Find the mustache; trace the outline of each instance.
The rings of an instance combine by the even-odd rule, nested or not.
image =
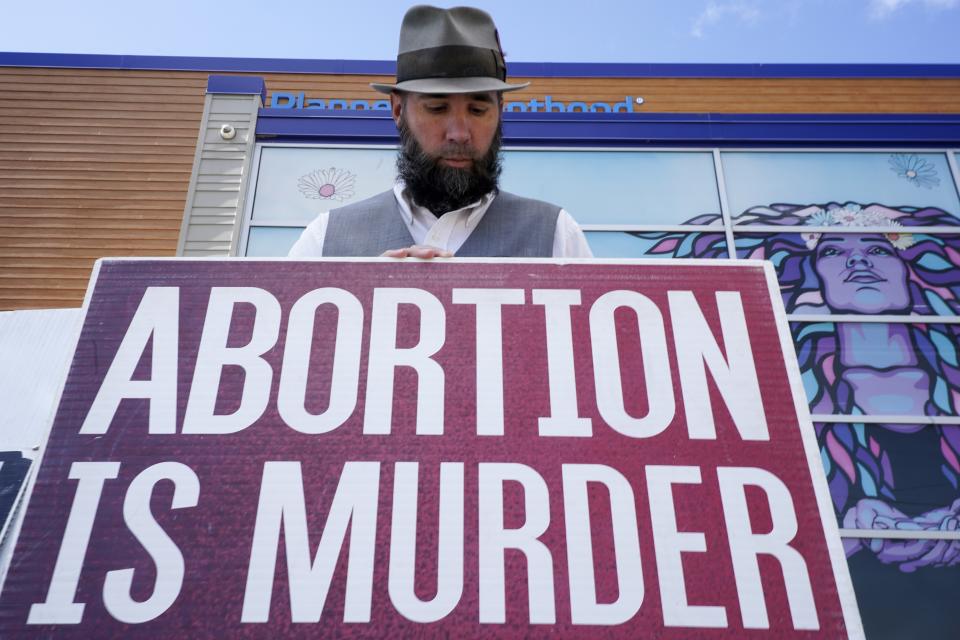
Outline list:
[[[483,156],[477,152],[476,149],[467,144],[451,143],[447,143],[438,150],[437,157],[449,157],[468,158],[472,160],[479,160]]]

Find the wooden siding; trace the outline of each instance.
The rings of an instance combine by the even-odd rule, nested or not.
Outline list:
[[[0,309],[76,307],[81,304],[93,262],[103,256],[170,256],[175,254],[207,83],[207,73],[111,70],[0,68]]]
[[[75,307],[81,303],[93,261],[102,256],[168,256],[176,253],[203,109],[208,72],[30,68],[0,67],[0,309]],[[620,102],[627,96],[645,98],[641,112],[779,113],[957,113],[960,102],[960,79],[568,78],[530,78],[532,87],[508,95],[510,100],[525,101],[550,95],[557,101]],[[263,73],[269,91],[303,92],[309,97],[373,100],[384,97],[367,86],[370,81],[389,81],[388,76],[322,75]],[[222,232],[230,227],[222,216],[215,220],[198,215],[196,223],[210,222],[208,244],[184,246],[184,251],[223,253],[229,242]],[[220,178],[211,177],[205,190],[218,191],[217,180],[236,185],[238,167],[230,166]]]

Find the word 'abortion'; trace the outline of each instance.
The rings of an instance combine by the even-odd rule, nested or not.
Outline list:
[[[416,435],[443,435],[445,371],[435,356],[448,339],[459,339],[447,325],[449,309],[461,304],[475,308],[476,431],[479,436],[504,436],[504,308],[527,304],[545,340],[549,413],[538,418],[538,434],[545,437],[590,437],[596,421],[580,414],[574,338],[578,335],[590,345],[597,414],[609,428],[631,438],[648,438],[662,433],[673,421],[677,411],[671,359],[673,355],[688,435],[692,439],[717,439],[708,378],[712,381],[741,439],[763,441],[770,439],[740,293],[723,290],[699,301],[691,291],[668,291],[669,333],[659,304],[635,290],[612,290],[598,296],[575,324],[572,310],[582,303],[579,289],[504,289],[452,288],[450,308],[425,289],[411,288],[374,288],[367,319],[364,306],[354,294],[342,288],[318,288],[299,297],[285,316],[275,295],[256,287],[211,287],[180,434],[231,434],[247,429],[268,409],[274,377],[278,375],[276,410],[285,425],[304,434],[325,434],[338,428],[354,415],[360,401],[361,362],[367,364],[362,429],[364,435],[391,434],[397,370],[407,368],[416,371]],[[149,399],[148,434],[177,434],[177,395],[179,370],[182,366],[179,287],[149,287],[144,293],[79,432],[83,434],[106,434],[122,400]],[[320,413],[309,410],[311,353],[317,334],[335,335],[331,354],[322,371],[329,403]],[[625,376],[616,316],[629,316],[631,337],[642,355],[643,373]],[[227,369],[243,371],[242,391],[234,412],[217,412],[218,391]],[[231,344],[231,327],[240,308],[247,314],[249,339],[242,345]],[[632,415],[624,396],[646,395],[646,415]],[[715,306],[720,338],[711,329],[701,304]],[[335,320],[318,327],[317,316],[321,309],[336,313]],[[282,348],[282,361],[272,364],[264,354]],[[151,364],[146,376],[135,372],[147,354]],[[417,336],[412,344],[397,345],[401,337]],[[404,315],[405,306],[417,313]]]

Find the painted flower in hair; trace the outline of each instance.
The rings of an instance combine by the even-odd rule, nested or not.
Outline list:
[[[940,184],[937,171],[933,164],[915,154],[891,154],[888,160],[892,170],[900,177],[907,180],[916,186],[930,189]]]
[[[805,224],[809,226],[831,226],[835,224],[833,213],[820,208],[819,208],[807,218]]]
[[[800,234],[801,238],[804,242],[808,250],[812,250],[816,247],[823,233],[815,232],[805,232]]]
[[[353,196],[355,192],[355,181],[356,175],[348,171],[332,167],[328,169],[318,169],[300,177],[298,181],[298,188],[304,197],[312,199],[343,201]]]
[[[905,233],[897,231],[884,233],[884,235],[894,248],[901,250],[906,249],[912,246],[917,242],[912,233]],[[903,227],[900,223],[891,219],[887,224],[894,227]]]
[[[831,213],[834,224],[844,226],[864,226],[860,205],[853,203],[849,203],[840,208],[831,209]]]

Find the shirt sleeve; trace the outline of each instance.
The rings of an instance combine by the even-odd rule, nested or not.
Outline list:
[[[288,257],[321,257],[323,254],[323,248],[328,219],[328,212],[323,212],[306,227],[301,235],[288,252]]]
[[[580,257],[585,258],[594,257],[583,232],[578,224],[566,210],[561,209],[558,215],[553,246],[553,257],[558,258]]]

